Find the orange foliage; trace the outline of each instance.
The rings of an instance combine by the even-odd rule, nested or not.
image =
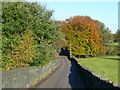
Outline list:
[[[87,16],[76,16],[72,17],[68,18],[70,19],[66,19],[66,21],[60,23],[62,23],[62,31],[64,35],[65,33],[65,37],[67,42],[67,45],[68,49],[70,44],[71,44],[72,54],[77,55],[95,55],[104,54],[106,52],[105,48],[102,44],[101,41],[102,43],[102,38],[100,36],[100,27],[96,24],[96,20],[94,20]]]
[[[34,48],[33,43],[34,38],[32,36],[32,32],[30,30],[26,30],[24,35],[22,35],[22,40],[21,44],[18,44],[20,45],[13,47],[16,48],[12,51],[11,55],[11,59],[13,60],[11,63],[11,69],[22,67],[25,67],[30,65],[28,64],[32,62],[32,60],[33,56],[34,58],[34,54],[33,51],[34,53],[33,48]]]

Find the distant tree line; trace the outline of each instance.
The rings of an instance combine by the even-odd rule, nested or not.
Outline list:
[[[115,34],[114,37],[114,41],[120,43],[120,29],[118,29]]]
[[[110,32],[112,31],[108,29],[110,28],[106,28],[104,24],[105,23],[103,23],[99,21],[97,21],[98,23],[97,24],[101,27],[100,32],[101,32],[100,37],[104,38],[103,39],[103,44],[109,43],[113,43],[114,41],[114,35]]]

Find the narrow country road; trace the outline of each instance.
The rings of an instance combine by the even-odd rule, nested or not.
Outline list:
[[[71,63],[67,57],[63,56],[61,57],[62,63],[62,64],[52,75],[41,84],[42,83],[39,83],[35,86],[38,86],[35,88],[85,88],[85,86],[80,77],[78,74],[78,71],[77,73],[75,65]]]

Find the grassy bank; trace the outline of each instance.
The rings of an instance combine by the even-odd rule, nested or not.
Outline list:
[[[98,73],[112,81],[117,82],[118,82],[118,61],[119,59],[120,61],[120,59],[117,58],[119,57],[117,56],[102,56],[102,57],[88,58],[76,58],[78,61],[80,63],[93,71],[96,71],[94,72]]]

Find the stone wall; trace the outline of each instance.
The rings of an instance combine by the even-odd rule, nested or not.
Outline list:
[[[110,81],[106,78],[96,73],[88,68],[87,68],[81,64],[77,62],[77,60],[73,58],[71,58],[71,62],[75,64],[78,72],[79,72],[80,77],[81,75],[82,80],[88,89],[89,88],[119,88],[119,86],[117,85],[115,85],[115,83],[111,81]]]
[[[39,67],[35,66],[31,67],[19,68],[12,70],[4,72],[2,72],[2,88],[27,88],[31,86],[31,85],[39,80],[39,81],[43,79],[44,77],[50,73],[61,64],[61,62],[59,58],[58,60],[52,61],[47,65],[43,67]]]

